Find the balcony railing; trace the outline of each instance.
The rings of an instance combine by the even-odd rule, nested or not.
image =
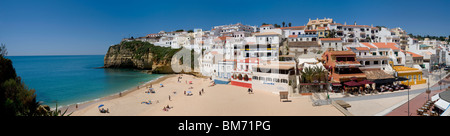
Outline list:
[[[297,36],[301,38],[304,37],[318,37],[318,34],[301,34]]]

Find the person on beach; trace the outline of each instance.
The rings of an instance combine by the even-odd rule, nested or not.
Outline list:
[[[119,95],[120,98],[122,96],[122,92],[120,92]]]
[[[186,91],[184,91],[184,95],[186,95]]]
[[[204,89],[202,88],[201,92],[202,90],[202,93],[204,93]]]
[[[171,101],[171,98],[169,94],[169,101]]]
[[[201,96],[201,91],[199,91],[199,95]]]

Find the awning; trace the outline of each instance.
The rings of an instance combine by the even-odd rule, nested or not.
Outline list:
[[[377,79],[372,81],[375,83],[380,84],[391,83],[395,82],[395,79],[391,79],[393,78],[389,79]]]
[[[300,83],[300,85],[327,85],[329,83]]]
[[[439,94],[434,95],[431,99],[431,101],[435,101],[439,99],[439,97],[440,99]]]
[[[440,99],[438,101],[434,103],[436,107],[437,107],[442,110],[445,110],[449,107],[450,103],[444,100]]]
[[[345,82],[344,84],[348,86],[358,86],[362,85],[354,81],[349,81],[351,82]]]

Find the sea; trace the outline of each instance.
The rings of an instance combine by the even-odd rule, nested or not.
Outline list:
[[[17,74],[28,87],[28,88],[36,90],[37,100],[44,104],[52,107],[59,106],[65,106],[73,104],[82,103],[98,99],[107,96],[116,94],[136,87],[145,83],[150,82],[164,76],[164,74],[149,74],[140,70],[126,69],[117,69],[101,68],[104,64],[104,55],[70,55],[66,56],[7,56],[7,58],[11,59]]]

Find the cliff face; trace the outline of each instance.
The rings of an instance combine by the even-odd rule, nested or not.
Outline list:
[[[150,70],[154,73],[174,73],[171,68],[171,64],[172,56],[180,49],[172,49],[169,47],[163,47],[155,46],[147,42],[134,41],[130,42],[123,42],[119,44],[115,45],[109,47],[109,49],[104,58],[104,68],[130,68],[135,69]]]

